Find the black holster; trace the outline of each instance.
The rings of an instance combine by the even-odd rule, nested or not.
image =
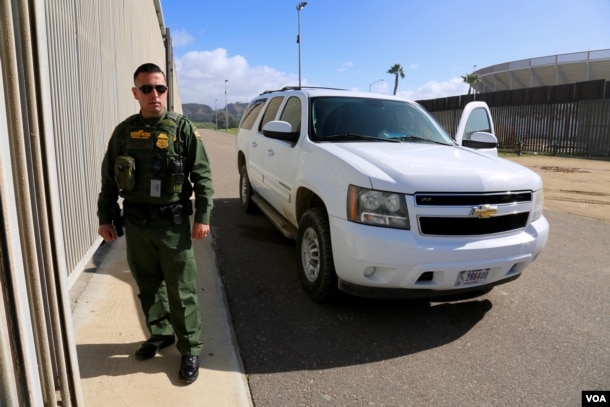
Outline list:
[[[173,224],[178,225],[183,223],[185,216],[189,217],[188,210],[190,206],[192,213],[192,207],[189,200],[188,205],[184,205],[180,202],[161,206],[136,204],[125,201],[124,204],[124,208],[125,216],[133,223],[145,226],[151,221],[164,220],[168,220]]]

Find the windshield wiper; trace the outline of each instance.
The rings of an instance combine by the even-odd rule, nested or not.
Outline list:
[[[443,145],[451,145],[449,144],[419,136],[410,135],[408,136],[404,136],[399,138],[399,140],[404,141],[409,141],[428,142]]]
[[[400,140],[385,138],[380,138],[361,134],[357,134],[338,134],[326,136],[322,141],[329,140],[340,140],[344,141],[361,140],[371,141],[384,142],[400,142]]]

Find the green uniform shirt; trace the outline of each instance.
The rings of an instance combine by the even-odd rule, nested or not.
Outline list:
[[[155,205],[161,206],[189,199],[194,192],[195,198],[195,206],[194,221],[198,223],[209,224],[213,191],[209,161],[199,133],[190,121],[180,114],[165,111],[160,118],[144,119],[140,114],[132,115],[116,127],[109,141],[107,150],[102,163],[102,185],[98,200],[98,212],[99,224],[112,224],[112,211],[120,194],[128,201],[136,204]],[[126,155],[132,157],[135,162],[134,178],[135,182],[133,189],[126,191],[120,191],[115,177],[116,173],[115,167],[118,157]],[[173,176],[176,160],[182,162],[183,178]]]

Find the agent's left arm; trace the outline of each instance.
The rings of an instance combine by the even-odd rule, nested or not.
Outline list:
[[[195,201],[195,206],[193,232],[193,238],[199,239],[205,237],[209,232],[210,215],[213,205],[213,191],[211,170],[208,156],[201,137],[198,131],[190,121],[185,118],[181,122],[178,130],[183,139],[186,150],[186,169],[189,173],[189,179],[192,184]]]

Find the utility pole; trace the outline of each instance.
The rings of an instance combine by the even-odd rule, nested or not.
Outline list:
[[[228,113],[227,94],[227,84],[228,80],[226,78],[225,80],[225,132],[228,133]]]

